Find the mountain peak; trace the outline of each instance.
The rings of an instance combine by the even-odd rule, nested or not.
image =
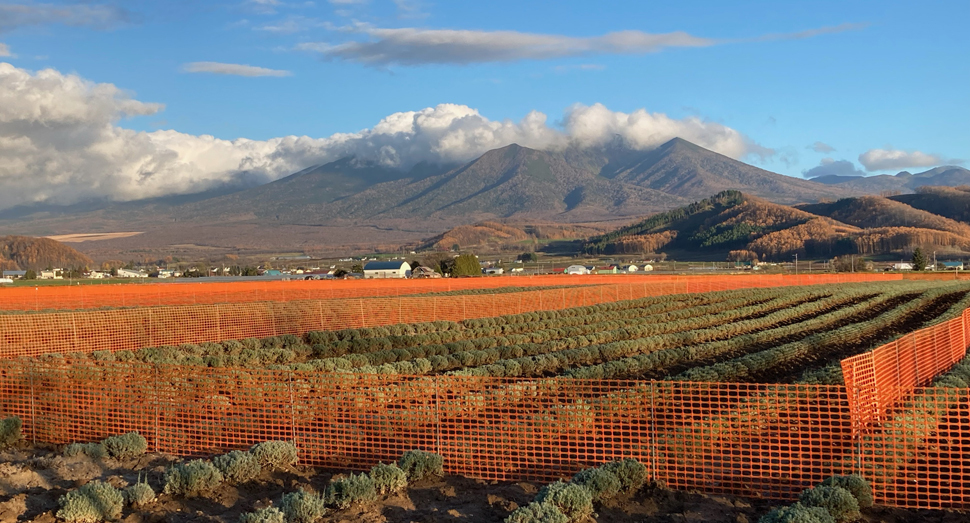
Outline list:
[[[658,149],[667,150],[686,150],[698,152],[711,152],[704,148],[680,137],[676,137],[661,145]]]

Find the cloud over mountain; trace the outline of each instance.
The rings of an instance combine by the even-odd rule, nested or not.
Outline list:
[[[867,171],[890,170],[896,170],[915,167],[930,167],[945,163],[959,163],[958,161],[946,160],[938,155],[925,153],[917,150],[907,151],[892,149],[870,149],[859,156],[859,161]]]
[[[96,83],[51,69],[31,72],[0,61],[0,186],[0,209],[33,202],[68,204],[91,199],[128,200],[197,192],[242,181],[263,182],[274,180],[306,167],[353,155],[388,166],[407,168],[419,162],[452,163],[468,161],[492,149],[515,143],[538,149],[556,149],[571,146],[600,146],[620,140],[632,149],[650,149],[678,136],[736,159],[748,153],[763,154],[765,150],[732,128],[693,117],[680,120],[641,109],[630,113],[613,112],[601,104],[568,107],[561,128],[548,125],[546,115],[534,110],[519,121],[491,121],[469,106],[450,104],[390,114],[371,128],[352,133],[339,133],[323,138],[289,136],[260,141],[244,139],[226,140],[206,135],[197,136],[170,130],[147,132],[134,131],[118,125],[122,118],[157,114],[165,108],[161,104],[141,102],[112,84]]]
[[[823,158],[818,166],[814,167],[803,172],[803,176],[808,179],[824,176],[865,176],[864,172],[856,168],[855,164],[847,160],[835,160],[831,158]]]

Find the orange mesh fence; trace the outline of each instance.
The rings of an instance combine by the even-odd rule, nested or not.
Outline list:
[[[422,377],[333,375],[251,369],[191,368],[142,364],[36,363],[26,369],[12,361],[0,362],[3,385],[0,412],[22,417],[26,439],[58,444],[94,440],[135,429],[148,439],[152,451],[188,456],[217,454],[272,439],[295,440],[304,463],[331,468],[360,470],[398,458],[406,450],[419,448],[443,454],[447,472],[491,480],[550,480],[566,478],[583,468],[630,456],[647,465],[651,476],[675,487],[786,499],[834,474],[853,471],[853,445],[843,387],[818,386],[564,380],[558,379],[526,380],[448,376]]]
[[[899,280],[901,275],[857,274],[810,274],[797,276],[773,275],[685,276],[648,275],[562,275],[402,280],[273,281],[210,283],[162,283],[0,288],[0,310],[71,310],[110,307],[132,307],[276,301],[281,302],[302,300],[411,295],[415,294],[517,286],[527,287],[565,285],[633,284],[648,285],[660,284],[681,285],[685,292],[702,292],[740,288],[849,282]]]
[[[970,447],[970,390],[907,388],[891,395],[908,399],[863,433],[856,433],[848,390],[843,386],[590,380],[489,378],[439,375],[418,377],[318,373],[262,369],[214,368],[66,359],[60,361],[0,360],[0,416],[20,415],[28,440],[57,444],[95,440],[136,429],[148,439],[153,451],[189,456],[216,454],[271,439],[295,440],[305,463],[332,468],[365,470],[378,461],[394,460],[405,450],[419,448],[443,454],[447,472],[491,480],[553,480],[614,459],[633,457],[646,465],[652,477],[674,487],[786,500],[833,474],[861,473],[872,482],[876,499],[884,504],[923,508],[964,508],[970,505],[970,463],[963,458]],[[937,348],[945,355],[953,346],[945,344]]]
[[[885,420],[879,428],[860,439],[860,472],[871,482],[877,503],[910,508],[970,508],[970,461],[966,460],[970,452],[970,389],[944,388],[912,388],[899,393],[908,396],[906,404]]]
[[[850,394],[849,400],[858,431],[862,431],[884,419],[894,406],[902,401],[917,387],[928,385],[933,378],[948,370],[967,354],[967,328],[970,321],[970,310],[966,310],[958,317],[936,325],[915,331],[871,351],[842,360],[844,382]]]
[[[606,284],[508,293],[440,296],[375,297],[367,298],[210,304],[25,314],[0,314],[0,359],[49,353],[133,350],[145,347],[293,334],[300,335],[312,330],[327,330],[443,320],[454,321],[543,310],[554,310],[661,295],[783,285],[802,285],[856,280],[855,276],[868,278],[872,275],[817,275],[794,278],[766,277],[659,279],[654,280],[621,278],[626,283]]]

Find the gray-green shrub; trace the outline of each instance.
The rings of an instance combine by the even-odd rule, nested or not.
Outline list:
[[[285,523],[284,514],[277,507],[268,507],[252,512],[240,514],[239,523]]]
[[[303,490],[284,495],[279,505],[279,507],[287,523],[313,523],[320,518],[326,513],[326,506],[324,498],[314,493],[309,493]]]
[[[601,468],[611,472],[616,476],[620,483],[620,492],[634,492],[641,488],[646,481],[647,477],[647,468],[637,460],[630,458],[625,459],[605,464]]]
[[[861,519],[860,505],[850,491],[841,487],[833,486],[818,486],[802,492],[799,497],[800,503],[808,507],[820,507],[824,509],[839,523],[847,523]]]
[[[614,473],[601,467],[597,467],[584,470],[578,473],[572,478],[571,483],[584,486],[590,491],[595,501],[600,501],[614,497],[620,492],[621,484],[619,480]]]
[[[868,508],[873,506],[874,502],[873,493],[870,485],[862,476],[853,474],[854,475],[836,475],[828,478],[820,484],[824,486],[838,486],[850,491],[857,501],[860,508]]]
[[[84,455],[96,459],[107,457],[108,453],[104,445],[98,442],[92,443],[72,443],[66,446],[63,452],[64,456],[70,457],[80,455]]]
[[[256,479],[259,475],[262,469],[261,465],[258,459],[249,452],[235,450],[223,455],[216,456],[212,461],[214,466],[221,472],[224,477],[225,481],[235,484],[241,484]]]
[[[252,446],[249,452],[256,458],[262,466],[270,466],[281,468],[297,463],[298,459],[298,450],[292,442],[284,441],[274,440],[272,441],[266,441]]]
[[[582,521],[593,516],[593,495],[585,486],[558,481],[543,487],[535,497],[535,502],[553,504],[571,521]]]
[[[215,489],[224,479],[222,473],[210,462],[203,460],[195,460],[185,463],[175,464],[166,471],[164,477],[164,494],[183,495],[187,497],[194,497]]]
[[[127,503],[134,506],[139,507],[147,505],[155,501],[156,497],[156,493],[148,483],[140,479],[134,484],[127,487],[123,492],[124,498]]]
[[[59,509],[56,516],[71,523],[95,523],[101,521],[112,521],[120,519],[124,502],[123,494],[117,489],[109,484],[99,481],[93,481],[86,484],[77,490],[69,492],[58,499]]]
[[[397,464],[386,464],[380,463],[371,468],[370,475],[374,481],[376,490],[378,494],[384,495],[397,492],[406,488],[408,483],[407,475]]]
[[[357,475],[352,474],[346,477],[332,481],[328,487],[326,493],[326,499],[329,504],[342,509],[355,504],[373,501],[377,499],[377,494],[374,481],[369,475],[364,473]]]
[[[109,437],[102,441],[102,444],[105,448],[110,456],[119,460],[127,460],[144,454],[148,448],[147,440],[137,432],[131,432],[125,434]]]
[[[19,441],[22,437],[21,431],[22,425],[22,420],[16,416],[11,416],[0,421],[0,448],[9,446]]]
[[[761,517],[757,523],[835,523],[835,519],[824,508],[818,507],[808,507],[799,503],[794,504],[776,509]]]
[[[533,502],[528,505],[519,508],[507,517],[504,521],[506,523],[569,523],[570,519],[555,506],[548,503]]]
[[[410,483],[429,477],[443,475],[443,457],[438,454],[421,450],[410,450],[403,453],[398,462],[399,468],[404,471]]]

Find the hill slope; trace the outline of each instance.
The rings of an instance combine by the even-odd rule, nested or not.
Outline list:
[[[914,174],[904,171],[894,175],[858,176],[825,176],[812,178],[811,181],[823,184],[834,185],[853,192],[871,194],[882,194],[891,192],[904,193],[912,193],[921,187],[928,186],[951,186],[970,185],[970,170],[957,166],[941,166],[926,171]]]
[[[970,238],[970,225],[919,209],[893,199],[873,196],[865,196],[856,198],[845,198],[832,203],[824,203],[799,205],[798,208],[817,215],[825,216],[847,224],[862,228],[895,227],[910,227],[946,231]]]
[[[91,266],[92,260],[76,250],[52,239],[21,236],[2,236],[0,240],[0,269],[7,270],[40,270],[48,267],[67,268],[77,268]]]
[[[512,250],[522,252],[542,240],[554,240],[584,238],[603,233],[607,228],[581,225],[545,223],[531,224],[507,224],[487,221],[469,225],[461,225],[426,240],[416,246],[416,250],[448,250],[457,245],[461,248],[483,248],[497,250]]]
[[[911,206],[915,208],[939,215],[947,218],[964,222],[970,222],[970,187],[966,186],[954,187],[941,187],[927,186],[921,188],[914,194],[900,195],[891,197],[891,199]]]
[[[702,148],[681,139],[674,139],[652,151],[633,151],[619,148],[542,151],[514,145],[493,150],[458,168],[422,165],[406,173],[346,159],[300,172],[267,185],[187,205],[177,211],[180,216],[214,219],[259,219],[287,223],[318,224],[335,220],[456,219],[464,223],[500,218],[553,219],[560,221],[586,221],[636,215],[668,209],[725,189],[736,189],[779,202],[803,202],[845,195],[843,190],[762,170]]]
[[[701,256],[705,259],[743,259],[786,260],[794,254],[811,257],[828,257],[849,254],[872,255],[907,252],[918,246],[953,252],[970,251],[970,226],[881,199],[852,199],[832,204],[817,204],[797,208],[776,204],[733,190],[724,192],[681,208],[655,215],[635,224],[588,240],[582,248],[589,254],[657,253],[666,252],[682,259]],[[842,217],[853,223],[844,223],[834,217]],[[807,212],[814,209],[823,215]]]
[[[811,201],[845,194],[826,185],[782,175],[758,168],[716,153],[679,138],[675,138],[656,149],[633,157],[618,165],[610,164],[603,174],[610,175],[615,180],[695,200],[723,190],[737,190],[780,203],[791,203]]]

